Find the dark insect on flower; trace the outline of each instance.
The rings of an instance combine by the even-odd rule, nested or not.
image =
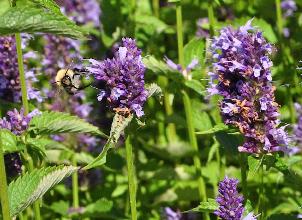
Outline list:
[[[243,196],[240,195],[237,190],[237,186],[239,181],[236,179],[225,177],[224,180],[219,183],[219,194],[216,199],[217,203],[219,204],[219,208],[213,213],[216,215],[225,220],[241,220],[244,210],[243,202],[244,200]]]
[[[245,143],[237,149],[242,152],[254,153],[258,154],[279,151],[287,152],[290,141],[285,130],[285,126],[279,127],[280,122],[278,118],[278,105],[275,101],[274,92],[275,88],[272,84],[271,68],[273,64],[268,55],[272,54],[272,47],[263,37],[261,31],[255,31],[251,25],[252,19],[243,26],[236,30],[230,27],[224,28],[220,31],[220,36],[214,38],[211,48],[214,72],[209,72],[210,80],[210,85],[208,89],[209,95],[218,94],[224,98],[219,104],[224,123],[236,126],[245,137]]]
[[[98,61],[91,59],[90,60],[91,65],[86,69],[93,74],[95,79],[105,84],[104,89],[101,89],[97,98],[100,102],[105,97],[111,109],[116,110],[126,109],[140,117],[144,114],[143,109],[143,105],[147,98],[148,94],[144,87],[144,77],[145,67],[142,61],[141,50],[137,48],[135,40],[128,38],[122,38],[122,45],[114,53],[114,58],[102,61]]]
[[[74,68],[76,69],[62,69],[58,71],[56,77],[55,76],[55,81],[58,86],[62,86],[67,93],[72,95],[76,93],[77,91],[82,90],[90,86],[90,84],[86,85],[83,85],[81,78],[84,76],[82,75],[88,74],[87,71]]]

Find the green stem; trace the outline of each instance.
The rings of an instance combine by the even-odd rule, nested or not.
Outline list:
[[[276,13],[277,23],[277,28],[280,41],[280,50],[282,57],[283,66],[285,70],[288,69],[288,62],[284,59],[286,59],[284,52],[283,48],[285,48],[283,34],[283,22],[281,5],[280,0],[275,0]],[[290,119],[292,123],[294,123],[296,118],[294,103],[292,97],[291,89],[289,86],[286,90],[287,94],[287,100],[289,108],[290,115]],[[291,83],[295,82],[294,81],[295,76],[293,77],[291,77]]]
[[[198,178],[198,189],[201,202],[202,201],[207,201],[206,190],[205,183],[202,177],[201,164],[200,158],[198,156],[199,152],[197,140],[194,127],[193,122],[192,110],[189,96],[188,95],[185,91],[182,91],[183,97],[183,101],[186,115],[186,119],[188,130],[190,144],[195,152],[194,156],[193,157],[194,165],[196,169],[196,173]],[[177,31],[178,53],[179,60],[179,64],[183,67],[185,66],[184,58],[183,35],[182,13],[182,9],[181,2],[177,2],[176,5],[176,13]],[[208,220],[210,219],[208,213],[204,213],[204,219]]]
[[[79,206],[79,189],[78,176],[78,172],[74,172],[72,175],[72,190],[73,202],[73,206],[74,208],[78,208]],[[74,155],[72,157],[72,165],[76,167],[77,167],[76,155],[74,152]]]
[[[21,37],[20,33],[16,33],[18,34],[15,34],[16,43],[18,62],[19,75],[21,87],[22,100],[24,112],[24,113],[26,116],[29,112],[29,108],[27,96],[26,80],[25,75],[23,61],[22,49],[21,44]],[[40,210],[39,201],[35,201],[37,202],[34,202],[34,208],[35,218],[36,220],[40,220],[41,219]],[[28,153],[26,151],[25,154],[27,158],[30,172],[33,171],[34,167],[32,159]]]
[[[264,216],[264,206],[265,208],[264,199],[264,166],[262,163],[260,169],[260,174],[261,182],[259,196],[259,213],[261,213],[260,218],[261,219],[265,219]]]
[[[167,137],[170,143],[175,143],[177,140],[176,127],[174,123],[168,123],[167,128]],[[168,117],[172,115],[173,115],[173,108],[171,102],[172,104],[171,98],[171,94],[167,92],[165,92],[164,95],[164,100],[165,110]]]
[[[4,155],[2,147],[2,142],[0,137],[0,191],[1,203],[3,220],[8,220],[12,219],[10,217],[9,203],[7,185],[6,172],[5,168]]]
[[[152,1],[154,14],[158,19],[159,17],[159,0],[154,0]]]
[[[137,216],[136,197],[136,188],[137,190],[135,173],[134,160],[133,151],[130,137],[128,134],[125,145],[126,145],[126,156],[127,164],[128,176],[129,194],[130,202],[131,216],[131,220],[137,220]]]
[[[41,220],[40,206],[39,201],[38,199],[37,201],[33,203],[34,208],[34,212],[35,220]],[[30,173],[31,172],[34,170],[34,165],[33,161],[31,157],[27,152],[27,151],[24,153],[25,157],[25,158],[28,164],[27,169]]]
[[[166,131],[166,135],[169,142],[169,143],[173,143],[177,142],[177,138],[176,127],[174,123],[168,123]],[[166,90],[163,95],[164,97],[164,105],[166,114],[168,117],[172,115],[173,113],[173,108],[172,103],[171,96]],[[165,90],[168,84],[168,82],[167,78],[163,76],[159,76],[158,78],[158,82],[159,86]]]
[[[130,22],[129,20],[129,26],[128,35],[132,37],[136,36],[135,35],[135,16],[136,4],[136,0],[129,0],[129,9],[130,13],[129,18]]]
[[[214,10],[212,0],[207,0],[209,1],[208,8],[208,16],[209,20],[210,34],[212,36],[214,36],[214,32],[215,22]]]
[[[282,13],[281,7],[280,0],[275,0],[276,13],[277,21],[277,27],[278,33],[280,36],[281,37],[282,37],[283,29]]]
[[[241,174],[241,178],[242,188],[243,194],[245,199],[248,199],[247,188],[247,158],[245,154],[243,153],[242,152],[239,156],[240,158]]]
[[[184,61],[184,57],[183,34],[182,14],[182,9],[181,2],[177,2],[176,5],[176,14],[177,30],[177,34],[178,52],[179,63],[183,68],[185,64]]]
[[[190,144],[194,150],[194,154],[193,159],[196,172],[198,179],[198,186],[199,196],[201,201],[207,201],[206,188],[204,180],[202,176],[201,163],[199,156],[198,158],[199,152],[199,150],[196,136],[193,121],[192,109],[189,96],[188,95],[185,91],[182,91],[183,97],[183,101],[185,110],[187,126],[188,130]],[[210,219],[208,213],[204,213],[204,218],[206,219]]]
[[[22,100],[24,110],[24,114],[27,115],[29,111],[27,95],[26,80],[25,75],[23,62],[23,58],[21,44],[21,37],[20,33],[16,33],[18,34],[15,34],[16,44],[18,60],[18,64],[20,81],[21,86]]]

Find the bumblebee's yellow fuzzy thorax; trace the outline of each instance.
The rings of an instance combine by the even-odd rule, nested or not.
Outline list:
[[[71,79],[74,74],[74,72],[70,69],[60,69],[57,73],[55,79],[56,84],[59,86],[63,85],[61,83],[61,82],[64,76],[67,75],[68,75]]]

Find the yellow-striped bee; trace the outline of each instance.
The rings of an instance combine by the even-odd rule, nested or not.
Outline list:
[[[60,69],[57,73],[55,78],[55,82],[58,86],[62,86],[67,93],[72,95],[76,93],[78,91],[86,88],[90,86],[90,84],[86,85],[84,85],[82,81],[82,77],[87,71],[80,69],[75,68],[73,69]]]

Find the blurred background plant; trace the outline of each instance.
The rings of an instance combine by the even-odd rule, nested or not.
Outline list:
[[[260,214],[257,219],[296,219],[297,214],[302,213],[301,181],[302,177],[301,168],[302,155],[300,150],[293,146],[300,144],[302,91],[301,70],[297,69],[302,58],[301,48],[302,44],[300,30],[302,26],[302,2],[290,0],[206,0],[170,0],[129,1],[113,0],[57,0],[62,12],[90,33],[87,39],[74,40],[66,37],[49,34],[35,34],[30,37],[22,35],[24,51],[34,51],[34,53],[23,53],[28,85],[28,95],[31,109],[66,112],[79,117],[109,133],[112,119],[114,114],[108,110],[109,104],[104,100],[97,101],[97,96],[105,86],[103,82],[96,82],[90,87],[73,95],[58,90],[55,80],[56,72],[62,68],[83,68],[87,58],[102,60],[113,57],[123,37],[133,37],[142,52],[142,58],[146,69],[145,80],[147,84],[156,82],[161,88],[163,95],[160,99],[152,96],[144,105],[144,115],[140,118],[139,125],[131,124],[132,142],[134,153],[137,181],[137,201],[138,219],[166,219],[170,220],[201,219],[217,219],[214,210],[218,208],[213,199],[217,197],[219,184],[226,176],[238,179],[237,188],[244,198],[239,217],[233,217],[236,220],[251,213]],[[289,148],[293,151],[289,154],[271,152],[254,156],[238,152],[238,147],[244,145],[244,140],[238,129],[224,125],[219,106],[222,97],[215,96],[209,99],[207,90],[210,78],[207,73],[211,71],[212,62],[210,50],[214,35],[218,36],[222,28],[232,25],[235,30],[252,18],[252,26],[263,32],[263,38],[273,46],[270,58],[274,64],[271,68],[272,85],[276,87],[275,100],[280,108],[280,121],[274,121],[282,125],[292,139]],[[127,173],[126,152],[124,140],[120,140],[115,148],[107,154],[106,164],[88,171],[82,170],[63,183],[56,186],[44,197],[40,204],[43,219],[130,219],[130,209]],[[45,155],[38,157],[41,165],[68,164],[84,166],[91,162],[102,150],[106,140],[87,134],[60,134],[51,136],[45,148]],[[20,110],[21,92],[18,76],[18,65],[14,37],[0,37],[0,116],[5,116],[7,111],[15,107]],[[6,154],[7,169],[12,174],[22,174],[22,165],[19,154]],[[184,108],[184,90],[191,110],[191,134],[188,125],[188,109]],[[201,203],[204,197],[200,183],[205,187],[205,194],[209,199]],[[197,149],[192,147],[193,140],[195,135]],[[180,31],[184,48],[180,49]],[[204,215],[205,211],[211,214]],[[80,61],[84,59],[84,65]]]

